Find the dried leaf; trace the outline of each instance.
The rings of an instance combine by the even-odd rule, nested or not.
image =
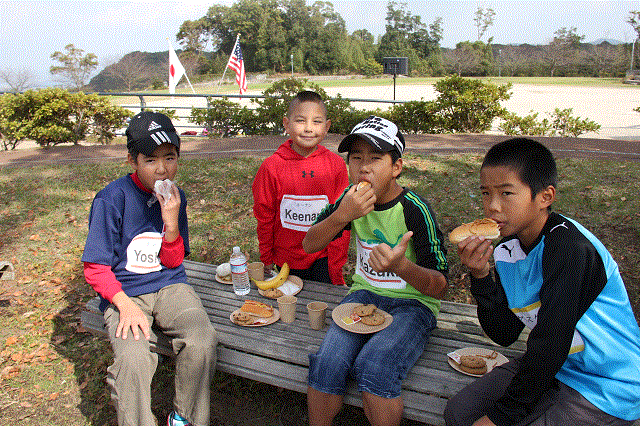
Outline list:
[[[17,337],[12,335],[12,336],[7,337],[6,341],[5,342],[5,346],[10,346],[16,344],[18,340]]]

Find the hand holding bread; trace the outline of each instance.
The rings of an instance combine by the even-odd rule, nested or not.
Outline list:
[[[454,229],[449,235],[449,238],[452,243],[457,244],[469,237],[474,236],[481,236],[487,239],[497,239],[500,235],[500,230],[497,223],[493,220],[488,218],[478,219],[472,222],[463,224]]]

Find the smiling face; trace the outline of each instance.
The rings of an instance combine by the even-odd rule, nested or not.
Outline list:
[[[128,161],[137,173],[138,177],[147,190],[154,192],[155,181],[167,179],[173,180],[177,172],[178,164],[178,157],[176,147],[171,144],[165,143],[157,147],[151,156],[146,156],[140,152],[135,159],[130,153],[128,156]]]
[[[321,103],[309,101],[297,102],[288,115],[284,117],[283,124],[287,133],[291,138],[293,142],[292,148],[299,154],[305,157],[315,151],[317,145],[324,140],[329,130],[331,123],[326,116],[326,111]]]
[[[352,142],[348,157],[349,173],[351,182],[354,184],[364,181],[369,182],[376,196],[376,204],[383,204],[392,200],[399,195],[403,188],[397,184],[396,179],[400,174],[402,170],[402,158],[399,158],[394,164],[390,153],[377,151],[367,142],[361,139]]]
[[[535,241],[542,230],[549,215],[548,208],[555,199],[555,187],[549,186],[533,196],[530,187],[521,181],[517,173],[511,168],[504,166],[486,166],[481,169],[481,189],[485,216],[498,222],[502,237],[516,235],[524,247],[528,247]]]

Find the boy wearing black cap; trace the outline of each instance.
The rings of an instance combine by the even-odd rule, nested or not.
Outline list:
[[[158,362],[157,354],[150,352],[150,326],[154,323],[171,338],[176,361],[174,410],[167,420],[168,426],[209,425],[210,381],[216,362],[216,335],[199,298],[188,283],[182,262],[189,249],[185,193],[172,182],[177,172],[180,140],[170,119],[163,114],[143,111],[132,118],[126,132],[129,163],[135,171],[110,183],[94,197],[89,218],[89,231],[82,259],[87,282],[99,293],[106,326],[114,352],[114,362],[108,369],[108,382],[117,411],[119,425],[156,425],[151,409],[150,384]]]
[[[348,377],[354,378],[362,394],[365,413],[373,426],[400,424],[403,408],[401,389],[403,379],[422,353],[435,325],[441,298],[446,290],[448,267],[443,239],[434,215],[426,201],[414,192],[400,186],[396,180],[402,170],[402,154],[405,147],[404,138],[393,123],[385,119],[372,116],[357,125],[339,146],[339,152],[348,152],[347,159],[351,184],[334,204],[327,205],[303,240],[304,251],[313,252],[321,249],[345,229],[351,229],[356,235],[357,261],[352,288],[342,303],[371,304],[393,316],[393,321],[385,328],[373,334],[359,334],[348,331],[344,324],[332,323],[317,354],[310,355],[308,399],[309,421],[312,426],[330,424],[341,407]],[[358,189],[360,181],[369,183]]]

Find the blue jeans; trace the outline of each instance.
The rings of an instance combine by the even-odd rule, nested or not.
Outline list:
[[[309,386],[324,393],[339,395],[345,395],[347,379],[349,376],[356,381],[359,391],[386,398],[395,398],[400,396],[402,383],[408,372],[423,352],[431,332],[436,326],[436,319],[430,309],[417,300],[384,297],[365,290],[359,290],[346,296],[341,303],[372,303],[393,316],[393,321],[388,327],[374,334],[358,334],[347,331],[332,323],[317,354],[311,354],[308,381]]]

